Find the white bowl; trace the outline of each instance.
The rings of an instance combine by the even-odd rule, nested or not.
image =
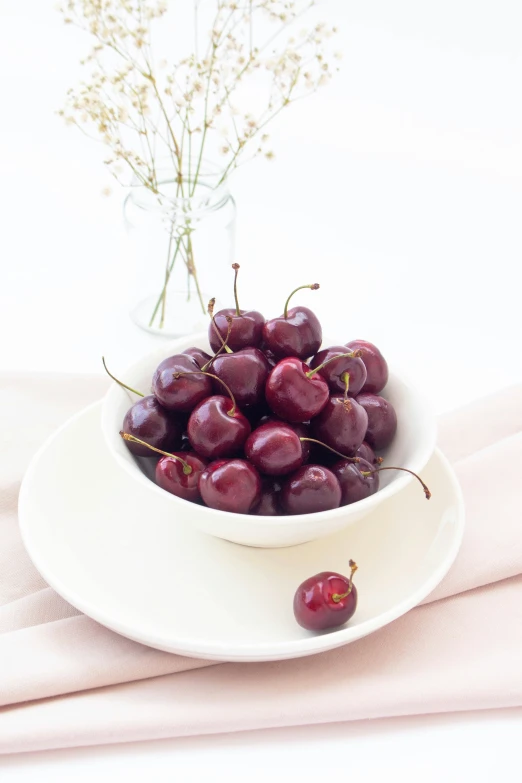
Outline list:
[[[167,492],[155,484],[143,471],[119,435],[126,411],[137,398],[114,382],[105,396],[102,407],[102,431],[110,453],[116,461],[139,486],[148,490],[150,498],[151,514],[171,512],[174,520],[181,516],[184,522],[206,533],[235,543],[258,547],[284,547],[308,542],[328,535],[356,522],[403,489],[414,479],[409,474],[399,471],[386,471],[380,474],[380,488],[377,493],[359,502],[333,510],[303,515],[272,517],[228,513],[190,503]],[[401,466],[420,474],[434,452],[436,440],[436,426],[434,417],[422,396],[408,383],[391,373],[389,381],[382,393],[394,406],[398,419],[398,429],[393,442],[387,451],[385,464]],[[208,350],[208,342],[206,332],[163,344],[118,375],[123,382],[147,395],[155,368],[165,358],[193,346]],[[323,340],[323,345],[341,344],[339,340]],[[422,494],[420,484],[417,490]]]

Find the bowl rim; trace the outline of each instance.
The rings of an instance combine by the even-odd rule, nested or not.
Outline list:
[[[273,516],[233,513],[234,520],[252,526],[262,524],[268,528],[297,525],[354,514],[361,514],[403,490],[412,481],[417,479],[407,473],[401,473],[386,486],[380,489],[374,494],[355,503],[328,510],[306,514]],[[185,507],[189,502],[163,489],[145,475],[134,460],[131,462],[120,453],[117,447],[121,442],[119,435],[119,425],[115,430],[109,415],[109,406],[112,399],[119,393],[130,394],[113,382],[102,399],[101,416],[101,428],[106,445],[114,458],[130,477],[140,482],[143,486],[165,498],[169,498]],[[426,465],[435,451],[437,434],[436,420],[431,406],[415,385],[409,381],[401,370],[400,377],[390,370],[387,385],[391,383],[404,386],[416,398],[418,406],[422,409],[425,421],[429,424],[430,436],[414,470],[419,473]],[[145,362],[157,355],[165,358],[166,352],[184,344],[189,340],[195,343],[207,339],[207,332],[197,332],[168,342],[144,354],[127,367],[122,373],[131,375]],[[202,505],[197,505],[198,512],[230,518],[231,512],[215,509]]]

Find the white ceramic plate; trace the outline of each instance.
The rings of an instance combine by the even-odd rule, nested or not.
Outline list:
[[[22,484],[19,511],[22,536],[34,564],[49,584],[71,604],[102,624],[127,637],[159,649],[195,657],[233,661],[259,661],[299,657],[335,648],[360,638],[384,626],[419,603],[442,579],[456,556],[463,534],[464,512],[460,490],[450,465],[439,451],[435,453],[422,474],[434,494],[428,502],[416,481],[353,526],[320,540],[284,549],[255,549],[227,542],[193,529],[174,513],[162,516],[151,514],[148,493],[119,468],[110,456],[100,431],[100,404],[93,405],[69,421],[49,439],[33,459]],[[324,569],[347,573],[349,558],[357,560],[358,610],[347,627],[315,636],[299,628],[292,615],[293,592],[302,580]]]

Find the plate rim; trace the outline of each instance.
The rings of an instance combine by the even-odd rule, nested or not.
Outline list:
[[[172,644],[161,637],[139,637],[133,628],[105,615],[103,611],[72,591],[49,571],[36,546],[31,543],[30,526],[27,522],[26,506],[32,477],[37,471],[40,461],[50,446],[61,434],[78,420],[93,414],[97,408],[101,413],[102,400],[98,400],[85,407],[69,418],[48,437],[33,456],[23,476],[18,499],[18,516],[21,538],[32,562],[47,584],[76,609],[113,632],[138,643],[166,652],[194,658],[224,662],[256,662],[291,659],[313,655],[340,647],[364,637],[389,624],[420,604],[435,588],[448,572],[455,560],[462,542],[465,526],[465,506],[461,488],[452,466],[437,446],[430,460],[437,459],[441,462],[454,494],[457,507],[457,523],[451,547],[446,558],[409,597],[386,611],[355,626],[344,626],[337,630],[289,641],[236,645],[228,649],[226,642],[199,643],[189,639],[181,639]],[[109,450],[102,438],[102,448]]]

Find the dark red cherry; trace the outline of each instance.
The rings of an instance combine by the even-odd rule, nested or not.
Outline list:
[[[395,410],[390,402],[384,398],[380,396],[368,393],[362,393],[356,397],[357,403],[365,409],[368,419],[367,429],[365,438],[372,448],[379,450],[386,448],[392,441],[395,435],[397,427],[397,418]]]
[[[305,629],[315,631],[325,630],[343,625],[354,615],[357,605],[357,591],[353,582],[353,575],[358,566],[350,560],[351,573],[349,578],[334,572],[322,572],[305,580],[298,588],[295,594],[293,605],[295,620]]]
[[[233,318],[227,343],[233,352],[248,347],[257,347],[261,344],[263,326],[266,321],[260,312],[254,311],[240,310],[239,315],[233,307],[218,311],[215,316],[215,325],[224,341],[228,331],[228,325],[227,316]],[[211,348],[215,353],[223,346],[216,333],[212,322],[209,328],[208,337]]]
[[[271,413],[270,415],[266,415],[259,421],[257,426],[267,423],[284,424],[289,427],[296,433],[299,438],[310,438],[310,431],[307,423],[293,423],[287,422]],[[306,441],[301,441],[303,458],[303,464],[308,461],[312,444]]]
[[[155,476],[156,483],[165,490],[179,497],[192,502],[197,502],[201,499],[199,488],[199,479],[208,462],[193,452],[175,452],[170,456],[163,456],[156,465]],[[190,474],[186,468],[186,464],[191,468]],[[184,464],[179,460],[183,460]]]
[[[182,352],[184,354],[192,357],[196,362],[200,368],[201,368],[211,360],[211,356],[207,353],[201,349],[196,347],[191,347]]]
[[[359,447],[354,454],[354,456],[365,460],[373,466],[376,466],[382,463],[382,458],[377,456],[373,450],[366,441],[362,441],[364,442]]]
[[[362,458],[358,463],[352,462],[345,460],[340,460],[330,467],[336,477],[341,487],[341,505],[344,506],[361,500],[377,492],[379,487],[379,474],[376,472],[372,472],[374,466]],[[363,475],[364,470],[368,475]]]
[[[152,390],[154,395],[163,406],[169,410],[185,412],[191,411],[199,402],[212,394],[212,384],[210,378],[199,372],[200,368],[194,357],[184,354],[179,354],[168,358],[161,362],[155,371],[152,382]],[[197,373],[195,374],[182,375],[178,378],[174,377],[176,373]]]
[[[269,422],[260,426],[249,435],[245,443],[244,450],[246,458],[262,473],[275,476],[282,476],[295,470],[303,464],[303,448],[299,437],[291,427],[282,423]]]
[[[237,279],[239,264],[233,264],[232,267],[235,271],[234,286],[235,308],[229,308],[218,311],[209,326],[208,337],[212,349],[215,353],[220,349],[230,329],[230,333],[226,343],[233,352],[248,347],[257,347],[261,345],[263,327],[265,320],[261,313],[251,310],[241,310],[239,307],[237,291]],[[230,325],[228,319],[231,319]]]
[[[276,358],[291,356],[298,357],[304,360],[315,354],[319,350],[322,339],[322,327],[316,315],[309,308],[300,306],[288,310],[288,304],[292,296],[298,291],[305,288],[315,290],[319,288],[318,284],[299,287],[292,292],[286,301],[283,315],[266,322],[263,328],[263,342]]]
[[[277,479],[269,478],[263,478],[262,483],[261,496],[259,501],[256,506],[252,509],[251,513],[261,516],[280,516],[283,512],[279,500],[281,488],[281,484]]]
[[[238,404],[242,406],[260,406],[264,401],[264,390],[270,367],[265,355],[257,348],[245,348],[233,353],[222,353],[212,361],[212,372],[229,386]]]
[[[336,477],[332,472],[323,466],[317,465],[305,465],[289,476],[283,485],[281,492],[281,504],[285,513],[290,515],[303,514],[325,511],[339,507],[341,499],[341,489]]]
[[[240,459],[233,459],[229,460],[218,460],[208,465],[201,475],[199,485],[201,496],[205,504],[211,508],[227,512],[248,514],[259,501],[261,496],[261,479],[256,469],[247,461]]]
[[[318,414],[325,406],[329,397],[329,388],[325,381],[299,359],[294,357],[290,357],[280,361],[269,374],[266,384],[265,391],[266,399],[272,411],[278,416],[286,421],[296,423],[305,422]]]
[[[346,356],[346,348],[342,346],[332,346],[317,353],[310,362],[310,367],[315,369],[327,362],[325,366],[320,369],[319,373],[328,384],[331,391],[335,393],[347,391],[352,397],[358,394],[365,382],[367,374],[366,368],[361,358]],[[338,355],[341,358],[327,361]]]
[[[262,350],[269,364],[271,370],[277,363],[277,359],[271,350],[263,346],[262,345]]]
[[[251,430],[250,424],[246,418],[237,408],[231,398],[220,395],[214,395],[202,401],[195,407],[190,416],[187,428],[188,436],[194,450],[200,455],[208,459],[215,459],[235,455],[240,451]]]
[[[318,416],[311,423],[311,429],[313,437],[342,453],[348,455],[353,454],[359,447],[365,438],[368,422],[368,417],[364,408],[353,398],[345,399],[341,396],[331,396]]]
[[[182,423],[179,416],[168,411],[162,407],[154,396],[150,395],[142,398],[132,405],[125,415],[122,426],[123,430],[159,449],[166,451],[176,450],[181,446],[182,428]],[[154,452],[140,444],[126,441],[126,446],[134,455],[142,457],[154,457]]]
[[[353,350],[360,350],[362,354],[361,358],[365,365],[367,372],[367,377],[361,391],[377,394],[385,387],[388,380],[388,366],[386,361],[377,347],[371,343],[363,340],[354,340],[345,344]]]

